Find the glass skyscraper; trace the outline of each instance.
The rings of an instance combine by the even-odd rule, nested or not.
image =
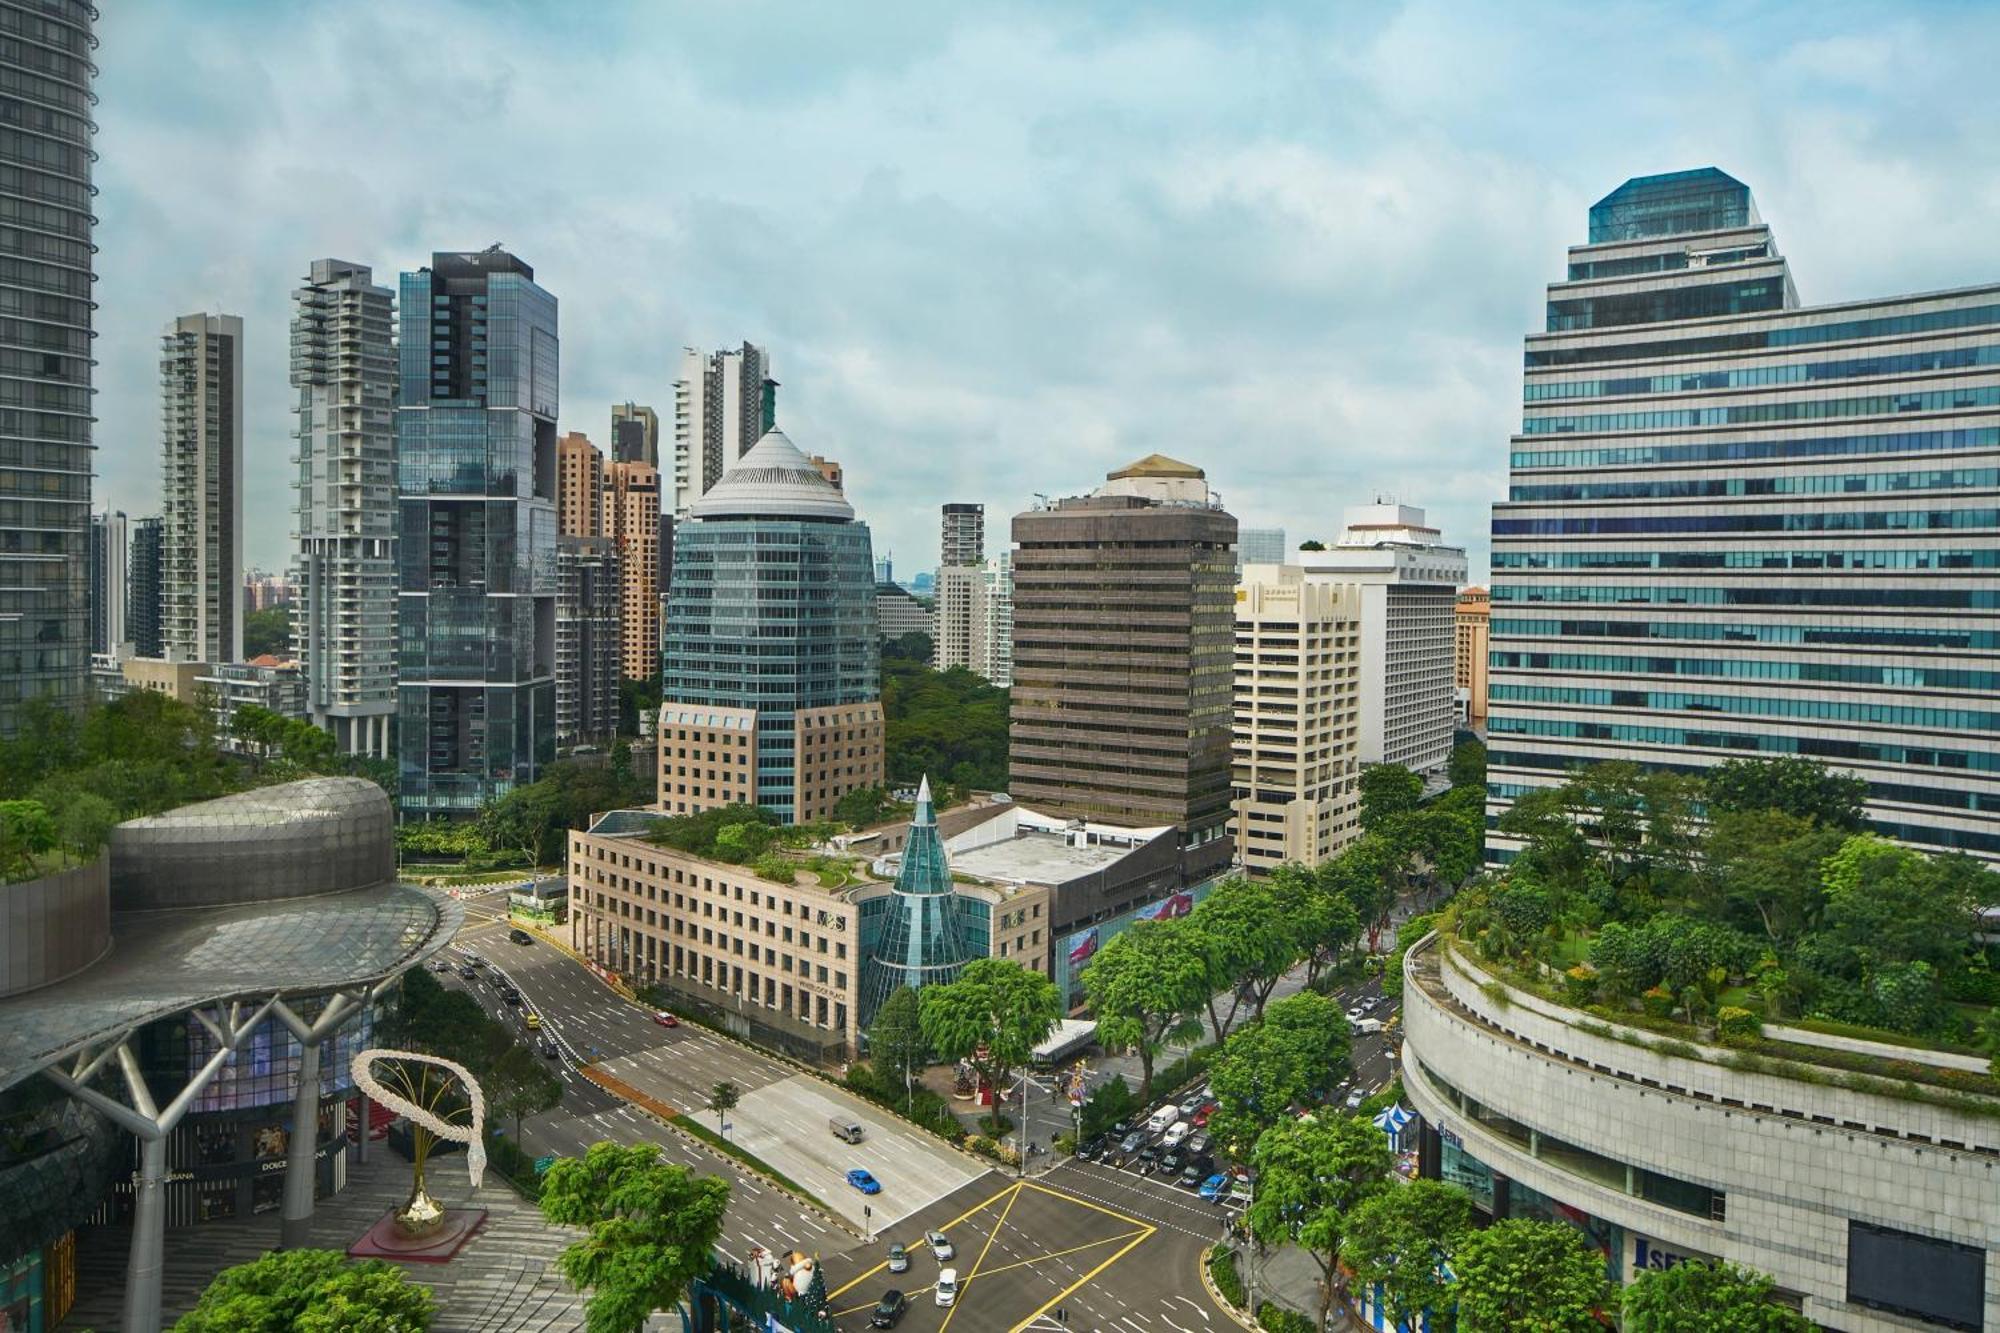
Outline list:
[[[1746,186],[1713,168],[1630,180],[1591,210],[1589,243],[1569,250],[1566,277],[1548,287],[1546,330],[1526,338],[1523,429],[1513,438],[1509,498],[1494,509],[1491,607],[1489,812],[1579,766],[1610,758],[1695,773],[1729,757],[1805,755],[1866,779],[1876,829],[1915,846],[2000,860],[2000,707],[2000,582],[2000,284],[1806,308]],[[1504,860],[1515,845],[1497,834],[1488,844]]]
[[[405,816],[471,815],[490,798],[537,779],[555,751],[556,433],[560,370],[556,298],[535,283],[531,267],[496,246],[478,253],[436,253],[429,268],[401,275],[400,397],[397,412],[399,498],[398,713],[399,799]]]
[[[880,918],[861,977],[860,1020],[865,1026],[899,986],[918,987],[952,982],[971,958],[960,918],[966,907],[955,894],[949,859],[938,828],[927,777],[920,787],[893,891],[883,900],[864,904],[864,917]],[[991,911],[986,903],[974,903],[978,910]]]

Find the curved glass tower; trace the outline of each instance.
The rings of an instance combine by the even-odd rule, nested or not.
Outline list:
[[[900,985],[914,988],[953,981],[971,956],[959,924],[948,857],[941,839],[926,776],[922,784],[881,935],[865,964],[861,986],[860,1013],[865,1023]]]

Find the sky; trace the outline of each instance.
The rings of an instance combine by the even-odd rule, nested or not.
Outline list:
[[[204,309],[245,318],[247,563],[276,571],[289,561],[292,404],[287,372],[291,294],[316,256],[370,263],[385,286],[434,252],[505,244],[561,302],[561,427],[608,443],[610,404],[632,398],[669,414],[681,347],[767,346],[780,383],[778,420],[799,447],[841,461],[850,498],[903,579],[936,562],[941,503],[984,502],[990,554],[1034,496],[1086,493],[1111,469],[1155,451],[1199,465],[1241,524],[1331,540],[1343,507],[1383,496],[1423,507],[1484,578],[1490,503],[1505,496],[1507,439],[1519,424],[1521,346],[1594,201],[1631,176],[1715,164],[1750,185],[1809,305],[2000,280],[2000,5],[1814,4],[1016,3],[622,0],[113,0],[98,25],[98,507],[158,512],[158,335],[175,315]]]

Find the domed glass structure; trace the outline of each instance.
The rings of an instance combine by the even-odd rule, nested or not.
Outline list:
[[[898,986],[918,987],[952,981],[972,956],[960,925],[948,856],[939,833],[927,778],[922,782],[883,929],[863,969],[859,1015],[866,1024]]]

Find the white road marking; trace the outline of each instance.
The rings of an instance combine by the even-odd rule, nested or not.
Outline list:
[[[1175,1296],[1174,1299],[1179,1300],[1188,1305],[1207,1322],[1212,1322],[1212,1317],[1209,1310],[1185,1296]]]

